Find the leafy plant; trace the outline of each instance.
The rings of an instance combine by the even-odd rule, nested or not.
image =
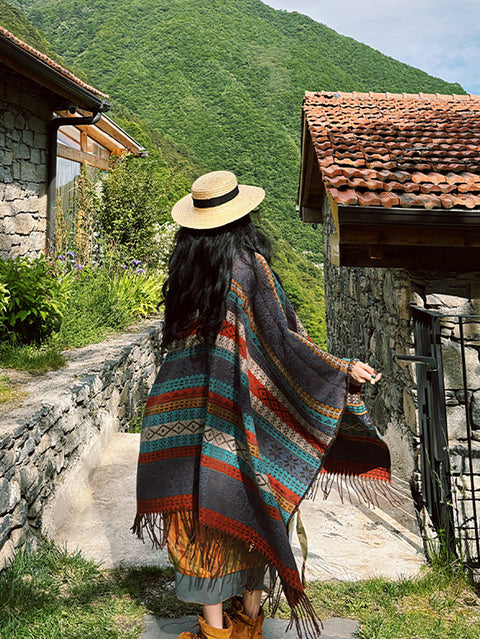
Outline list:
[[[24,342],[40,341],[59,328],[69,294],[69,277],[59,277],[57,265],[43,256],[35,259],[27,258],[17,258],[13,260],[0,261],[0,284],[8,291],[9,295],[4,302],[6,318],[4,322],[4,328],[7,333]]]
[[[10,297],[10,293],[5,283],[0,281],[0,327],[7,319],[7,308]]]
[[[110,287],[112,292],[116,297],[122,307],[127,308],[135,317],[146,317],[158,311],[161,299],[162,293],[163,278],[159,278],[157,274],[146,274],[139,261],[134,261],[135,272],[127,271],[116,276],[111,280]]]
[[[97,218],[101,231],[107,242],[114,245],[123,258],[137,257],[142,260],[148,259],[155,263],[159,246],[156,236],[159,224],[166,219],[166,212],[162,207],[162,198],[165,188],[164,183],[155,172],[153,164],[147,161],[125,156],[112,159],[112,168],[102,180],[102,201]]]

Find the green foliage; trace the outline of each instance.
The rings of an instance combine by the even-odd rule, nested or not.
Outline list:
[[[0,281],[0,326],[6,322],[8,316],[7,314],[7,310],[10,298],[10,293],[6,284]]]
[[[5,341],[0,344],[0,365],[5,368],[20,370],[39,372],[45,372],[51,370],[57,370],[65,365],[66,360],[54,345],[49,343],[39,346],[32,344],[19,345],[18,343],[13,343]]]
[[[122,330],[137,320],[157,311],[161,301],[161,289],[164,279],[162,272],[143,273],[139,263],[132,263],[125,272],[120,273],[107,266],[89,269],[83,277],[73,280],[73,291],[68,303],[61,326],[54,343],[65,348],[76,348],[100,341],[110,334]]]
[[[108,243],[117,247],[121,246],[126,257],[136,256],[143,260],[148,257],[155,259],[157,243],[155,238],[159,225],[167,219],[167,212],[164,207],[164,181],[153,170],[154,166],[151,162],[130,157],[114,158],[112,168],[102,180],[102,204],[99,209],[98,220],[102,232]]]
[[[97,565],[84,559],[79,553],[70,553],[45,541],[34,554],[23,550],[18,552],[12,565],[0,573],[0,639],[57,639],[61,637],[72,639],[138,639],[143,629],[144,608],[121,584],[100,571]]]
[[[57,266],[44,257],[34,259],[20,258],[12,260],[0,261],[0,283],[8,290],[9,296],[6,300],[4,313],[7,317],[2,327],[8,335],[12,335],[24,342],[40,341],[59,328],[68,296],[69,288],[68,278],[60,278]]]
[[[24,41],[46,54],[59,60],[59,56],[55,54],[51,46],[45,36],[32,25],[18,9],[12,6],[15,2],[8,3],[3,0],[0,0],[0,14],[1,18],[0,22],[2,26]]]
[[[139,267],[135,273],[127,271],[114,277],[111,281],[110,286],[119,303],[122,307],[129,308],[131,313],[135,316],[144,318],[158,311],[162,293],[163,278],[159,278],[157,274],[151,274],[141,273],[142,269]]]

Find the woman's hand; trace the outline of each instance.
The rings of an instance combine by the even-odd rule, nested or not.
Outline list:
[[[350,375],[354,381],[360,384],[368,382],[374,384],[378,382],[382,376],[382,374],[377,372],[368,364],[364,363],[360,361],[356,361],[351,370]]]

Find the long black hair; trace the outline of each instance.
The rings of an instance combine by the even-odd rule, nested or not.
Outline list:
[[[165,302],[165,313],[162,346],[166,347],[173,341],[195,328],[200,339],[213,344],[226,316],[226,299],[231,283],[233,265],[236,257],[243,252],[253,262],[255,252],[261,253],[270,264],[272,253],[271,242],[253,222],[249,214],[239,220],[215,229],[199,230],[182,227],[178,230],[175,239],[175,246],[170,258],[168,276],[163,287],[163,294]]]

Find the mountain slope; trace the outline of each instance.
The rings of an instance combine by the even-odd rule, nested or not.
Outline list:
[[[278,258],[275,265],[309,333],[320,344],[324,343],[322,275],[310,262],[322,261],[321,235],[299,221],[295,208],[299,169],[301,104],[305,90],[370,91],[464,93],[459,84],[449,84],[390,58],[300,14],[278,11],[257,0],[11,0],[43,31],[55,51],[72,67],[83,70],[89,82],[111,95],[114,116],[122,114],[121,124],[136,136],[132,114],[153,133],[152,143],[175,165],[183,155],[187,160],[187,174],[219,169],[233,169],[241,182],[263,186],[268,193],[262,208],[265,229],[277,240]],[[28,41],[27,33],[16,33]],[[302,253],[309,254],[310,263]]]
[[[256,0],[16,0],[38,26],[43,29],[52,45],[69,63],[77,65],[87,72],[89,79],[150,124],[170,137],[185,156],[196,160],[207,170],[226,168],[236,171],[241,181],[264,186],[268,192],[264,210],[281,236],[301,250],[313,250],[321,257],[319,237],[298,221],[295,209],[299,156],[300,109],[304,90],[364,90],[402,92],[463,92],[460,86],[449,84],[387,57],[300,14],[277,11]]]

